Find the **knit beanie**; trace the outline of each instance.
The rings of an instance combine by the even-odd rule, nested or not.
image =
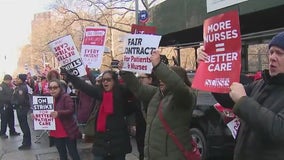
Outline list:
[[[269,49],[271,46],[275,46],[280,48],[284,50],[284,32],[280,32],[279,34],[275,35],[272,39],[269,44]]]
[[[22,80],[22,82],[25,82],[27,78],[27,74],[20,74],[19,73],[18,78]]]
[[[3,80],[12,80],[12,76],[8,74],[5,75]]]

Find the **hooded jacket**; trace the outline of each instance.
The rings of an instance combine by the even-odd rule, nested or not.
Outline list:
[[[74,115],[73,117],[75,111],[74,108],[74,103],[72,99],[67,93],[61,92],[59,96],[60,97],[55,98],[55,103],[54,105],[56,106],[55,109],[58,113],[58,117],[63,125],[64,128],[67,134],[70,139],[76,139],[81,138],[81,134],[79,130],[79,128],[76,121],[75,122]]]

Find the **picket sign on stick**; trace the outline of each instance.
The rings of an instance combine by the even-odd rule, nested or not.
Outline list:
[[[50,42],[49,45],[50,48],[54,54],[56,59],[57,59],[61,67],[65,68],[66,70],[76,76],[81,77],[87,74],[86,73],[85,67],[78,51],[71,36],[72,35],[66,35]]]

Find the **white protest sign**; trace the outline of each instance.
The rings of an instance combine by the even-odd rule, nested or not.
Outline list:
[[[81,77],[82,76],[86,75],[86,71],[81,58],[78,51],[77,50],[72,38],[71,35],[67,35],[67,36],[62,37],[55,40],[49,43],[49,46],[54,54],[60,65],[60,66],[64,68],[75,76]]]
[[[55,130],[55,119],[51,117],[50,113],[53,111],[54,111],[53,98],[52,96],[33,96],[33,107],[34,125],[34,130]]]
[[[152,70],[152,66],[150,58],[152,52],[158,48],[161,38],[161,36],[154,35],[138,34],[129,34],[125,36],[124,41],[124,46],[125,48],[123,58],[123,66],[122,70],[134,72],[147,73],[151,74]]]
[[[220,9],[230,6],[246,1],[248,0],[206,0],[207,8],[207,13]]]
[[[104,51],[107,28],[105,27],[86,27],[85,29],[84,36],[81,48],[81,56],[85,66],[88,66],[88,68],[100,68],[102,63],[103,55]]]
[[[227,125],[231,132],[234,139],[236,139],[237,133],[240,126],[240,122],[239,118],[235,117],[237,118],[235,118],[231,121],[228,123],[227,124]]]

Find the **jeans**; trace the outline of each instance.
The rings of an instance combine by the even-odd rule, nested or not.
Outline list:
[[[59,153],[60,159],[61,160],[68,160],[67,155],[67,148],[69,154],[73,160],[80,160],[79,154],[77,148],[77,143],[76,139],[72,140],[68,138],[54,138],[54,143]]]
[[[125,155],[118,155],[120,156],[116,155],[118,156],[94,156],[94,160],[125,160]]]

